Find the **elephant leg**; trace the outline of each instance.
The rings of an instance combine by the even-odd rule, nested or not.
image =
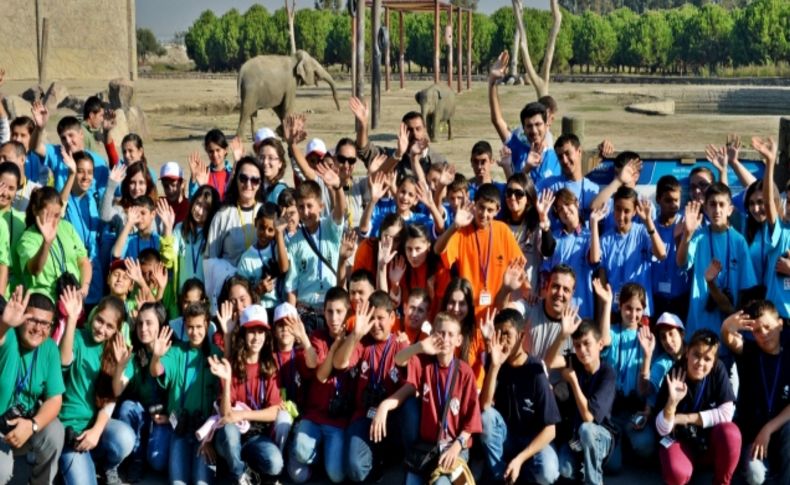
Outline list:
[[[431,131],[429,134],[430,138],[432,142],[435,141],[438,135],[438,128],[439,126],[438,121],[438,117],[435,113],[431,115],[430,125],[431,127]]]
[[[447,121],[448,134],[448,138],[446,139],[451,140],[452,138],[452,121],[453,120],[449,119]]]
[[[249,115],[250,124],[251,136],[251,137],[254,142],[255,133],[256,129],[255,128],[255,122],[256,112],[254,112]]]

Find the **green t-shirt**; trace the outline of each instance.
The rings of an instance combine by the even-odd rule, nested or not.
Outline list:
[[[49,294],[52,299],[56,300],[55,289],[56,280],[66,271],[70,271],[79,281],[80,275],[79,261],[87,256],[87,252],[83,242],[69,222],[61,220],[58,225],[56,237],[51,246],[46,263],[42,271],[36,276],[31,275],[27,268],[27,264],[37,253],[43,242],[43,238],[36,227],[30,227],[24,231],[16,248],[22,273],[23,283],[28,290],[37,290],[43,293]]]
[[[133,374],[126,387],[123,397],[140,403],[146,409],[153,404],[162,404],[166,403],[167,395],[158,385],[155,378],[151,376],[149,364],[151,355],[146,352],[147,360],[143,363],[135,356],[131,362],[133,370]]]
[[[182,410],[192,413],[200,411],[202,415],[207,417],[211,414],[212,406],[218,395],[218,380],[210,371],[207,358],[202,349],[191,348],[189,342],[176,342],[161,360],[164,372],[157,382],[168,392],[168,413],[178,413]],[[216,346],[210,345],[210,355],[221,356],[221,352]]]
[[[10,209],[0,213],[0,225],[5,225],[7,230],[11,248],[16,248],[21,237],[26,228],[25,223],[25,214],[11,207]],[[22,282],[22,269],[20,266],[17,252],[12,249],[10,252],[10,269],[8,289],[5,296],[9,297],[17,286]]]
[[[65,389],[61,373],[59,367],[60,357],[58,349],[54,341],[48,337],[36,349],[30,350],[21,348],[16,333],[16,329],[9,329],[4,342],[0,349],[0,368],[2,372],[0,376],[0,408],[3,412],[14,405],[19,404],[27,411],[35,410],[38,399],[44,401],[50,398],[64,393]]]
[[[95,342],[89,329],[78,329],[75,333],[73,347],[73,358],[71,364],[63,369],[63,373],[66,387],[59,417],[64,427],[72,427],[76,432],[81,433],[92,423],[97,410],[95,397],[97,380],[101,371],[101,358],[104,347],[104,342],[100,343]],[[133,371],[131,361],[125,370],[125,375],[131,378]]]

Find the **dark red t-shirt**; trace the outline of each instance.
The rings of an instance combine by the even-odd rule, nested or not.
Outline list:
[[[304,353],[304,349],[300,349],[295,348],[290,351],[281,352],[277,351],[274,356],[278,371],[278,384],[280,389],[286,391],[286,399],[295,402],[300,409],[304,396],[303,381],[311,372],[306,365]]]
[[[437,401],[437,396],[441,394],[442,401],[448,390],[450,379],[450,367],[439,367],[436,357],[422,354],[412,358],[408,364],[408,382],[416,388],[420,395],[421,406],[420,423],[420,440],[429,443],[435,443],[439,429],[442,409]],[[458,377],[449,398],[449,409],[447,413],[446,433],[442,439],[452,441],[463,431],[473,434],[483,432],[475,376],[470,366],[456,357],[451,365],[459,366]],[[471,440],[466,444],[471,447]]]
[[[189,212],[190,202],[188,198],[184,197],[181,201],[175,204],[168,202],[174,212],[175,218],[175,224],[182,223],[188,216]]]
[[[224,198],[229,179],[229,173],[224,167],[221,169],[216,171],[212,168],[209,175],[209,184],[213,187],[218,191],[220,196],[220,200],[224,200]]]
[[[260,379],[260,364],[246,364],[246,379],[241,380],[234,376],[231,385],[231,405],[237,402],[244,402],[252,409],[264,409],[273,405],[279,405],[281,401],[279,388],[277,382],[277,378],[276,374]]]
[[[364,398],[366,388],[370,385],[372,389],[376,385],[383,385],[384,397],[388,397],[400,388],[406,381],[406,369],[397,368],[394,364],[394,356],[408,344],[398,341],[395,335],[391,334],[385,341],[377,341],[366,335],[357,345],[352,353],[349,363],[349,368],[355,368],[356,372],[355,410],[352,416],[352,421],[366,416],[369,411]]]
[[[309,376],[305,396],[303,418],[318,424],[345,428],[348,423],[349,417],[337,418],[329,417],[329,405],[336,392],[346,396],[351,394],[350,399],[354,398],[353,394],[355,390],[355,382],[351,376],[350,370],[342,370],[333,369],[328,379],[324,382],[318,381],[314,372]],[[318,329],[311,334],[311,343],[316,352],[319,365],[327,358],[332,341],[326,329]]]

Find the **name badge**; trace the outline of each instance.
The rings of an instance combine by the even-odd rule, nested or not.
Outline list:
[[[790,278],[783,278],[783,288],[785,291],[790,290]]]
[[[422,324],[421,328],[421,332],[427,335],[430,335],[432,331],[432,326],[430,322],[426,321]]]
[[[660,444],[665,448],[669,448],[670,447],[675,443],[674,439],[668,436],[666,436],[660,440]]]
[[[659,282],[658,285],[658,292],[661,293],[666,294],[670,294],[671,292],[671,282]]]
[[[175,412],[172,412],[169,417],[169,422],[174,431],[177,428],[178,424],[178,419]]]
[[[492,298],[490,293],[489,292],[484,290],[480,293],[479,300],[479,306],[490,306],[492,302]]]

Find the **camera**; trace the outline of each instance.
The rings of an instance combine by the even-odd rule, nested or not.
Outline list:
[[[631,423],[632,423],[634,427],[640,429],[646,425],[647,419],[645,415],[639,414],[634,414],[631,419]]]
[[[385,391],[383,386],[367,386],[363,391],[362,400],[365,409],[376,408],[384,400],[385,396]]]
[[[712,297],[712,296],[708,295],[706,302],[705,309],[708,312],[712,312],[718,310],[718,306]],[[724,288],[720,290],[727,299],[732,304],[734,300],[733,299],[732,293],[729,288]]]
[[[65,436],[64,442],[66,447],[74,449],[77,446],[78,442],[77,438],[80,433],[77,433],[72,427],[68,426],[65,429],[64,437]]]
[[[350,416],[353,410],[352,403],[348,396],[342,395],[338,392],[336,392],[329,402],[328,415],[332,418],[342,418]]]
[[[162,404],[154,404],[150,406],[149,405],[148,411],[151,416],[157,415],[161,415],[165,414],[165,406]]]
[[[178,415],[178,421],[174,433],[182,436],[195,431],[202,425],[201,414],[199,411],[191,412],[183,410]]]
[[[26,416],[23,409],[20,405],[15,405],[7,410],[0,418],[0,434],[6,435],[14,429],[16,425],[10,425],[8,421],[15,419]]]

